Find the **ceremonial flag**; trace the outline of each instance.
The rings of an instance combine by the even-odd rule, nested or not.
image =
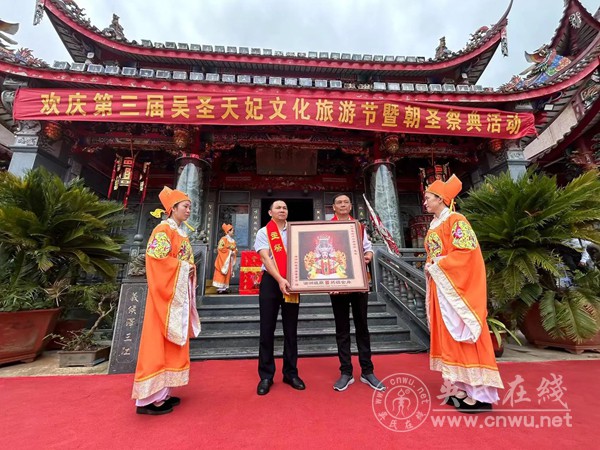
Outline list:
[[[388,229],[386,228],[377,214],[371,206],[365,195],[363,194],[364,199],[369,213],[370,219],[373,224],[375,229],[383,239],[389,253],[396,254],[396,255],[401,256],[399,248]]]

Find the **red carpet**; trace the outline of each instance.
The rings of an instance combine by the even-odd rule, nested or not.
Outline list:
[[[494,413],[473,415],[458,413],[448,406],[440,406],[436,396],[440,394],[440,375],[428,370],[427,354],[374,356],[376,374],[381,378],[403,373],[420,378],[431,395],[431,403],[421,402],[417,408],[414,393],[427,395],[413,378],[404,379],[410,389],[401,391],[399,375],[388,379],[388,394],[374,407],[389,427],[393,418],[385,415],[384,403],[397,418],[396,427],[405,429],[409,420],[414,429],[403,432],[390,431],[378,421],[373,411],[373,390],[358,380],[344,392],[334,392],[331,386],[338,374],[338,358],[302,358],[299,363],[300,374],[307,385],[307,390],[299,392],[282,383],[279,373],[270,393],[262,398],[255,394],[257,379],[256,360],[193,362],[190,385],[177,390],[182,402],[173,413],[162,416],[137,416],[130,398],[132,375],[0,378],[0,449],[60,449],[257,448],[392,448],[413,445],[420,449],[437,448],[519,448],[531,443],[540,448],[593,448],[598,444],[595,432],[598,428],[600,361],[567,361],[540,363],[503,363],[500,368],[506,388],[500,396],[506,396],[512,382],[522,376],[524,391],[516,386],[512,404],[497,405]],[[479,422],[440,425],[439,421],[460,418]],[[562,378],[562,387],[556,382],[544,385],[544,379],[553,382],[554,376]],[[403,397],[414,401],[403,404]],[[355,363],[355,377],[360,374]],[[532,400],[516,403],[520,398]],[[403,405],[406,412],[398,412]],[[282,360],[277,360],[278,371]]]

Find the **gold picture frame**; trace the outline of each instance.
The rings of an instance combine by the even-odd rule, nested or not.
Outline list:
[[[288,222],[287,277],[290,284],[290,292],[299,293],[338,292],[365,292],[369,290],[368,280],[364,260],[361,234],[362,229],[358,221],[328,221]]]

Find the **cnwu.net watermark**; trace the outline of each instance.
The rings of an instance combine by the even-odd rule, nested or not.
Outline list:
[[[557,428],[573,426],[571,411],[568,407],[565,398],[566,389],[563,385],[563,378],[552,373],[547,377],[543,377],[539,380],[528,380],[527,390],[525,380],[521,375],[516,375],[514,379],[506,383],[506,389],[501,392],[500,400],[490,413],[481,415],[469,415],[458,412],[454,407],[445,405],[447,398],[456,394],[459,390],[451,383],[446,381],[440,388],[440,394],[433,398],[427,386],[417,377],[403,372],[386,377],[383,381],[389,388],[383,392],[376,391],[372,398],[372,408],[375,417],[382,426],[394,432],[407,432],[415,429],[428,422],[435,428],[447,427],[494,428]]]

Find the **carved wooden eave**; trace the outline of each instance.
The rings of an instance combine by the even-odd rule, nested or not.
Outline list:
[[[578,115],[576,109],[571,102],[566,106],[549,126],[540,134],[536,140],[531,142],[525,149],[525,157],[529,160],[538,164],[543,167],[554,161],[563,157],[565,151],[575,140],[589,132],[592,129],[600,124],[600,99],[597,98],[582,117]]]
[[[300,72],[308,77],[320,74],[342,78],[362,75],[393,78],[442,77],[451,74],[458,79],[461,73],[466,73],[471,84],[476,84],[500,44],[502,31],[506,29],[508,13],[512,5],[512,0],[503,17],[472,46],[452,54],[443,60],[429,59],[413,62],[386,61],[299,57],[279,55],[243,54],[224,51],[218,52],[194,51],[190,50],[148,47],[133,41],[108,37],[79,13],[74,13],[72,8],[67,8],[62,0],[46,0],[44,7],[50,20],[74,61],[84,62],[89,51],[95,50],[96,58],[102,53],[102,60],[136,60],[141,66],[152,67],[194,66],[205,72],[229,70],[236,71],[248,70],[282,74]]]

